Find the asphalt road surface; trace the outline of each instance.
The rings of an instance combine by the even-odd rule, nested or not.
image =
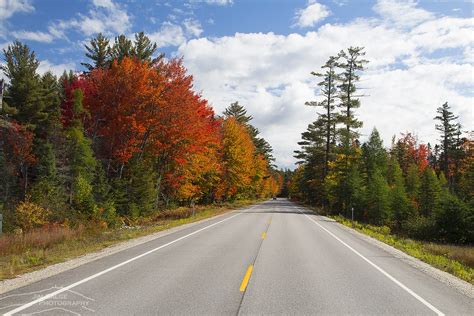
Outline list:
[[[108,315],[234,315],[238,314],[333,315],[349,314],[368,315],[474,315],[474,301],[368,242],[354,235],[327,218],[317,216],[286,200],[267,202],[221,216],[62,273],[13,291],[0,295],[0,314],[67,315],[87,314]]]

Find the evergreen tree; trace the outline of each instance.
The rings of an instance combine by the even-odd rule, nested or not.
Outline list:
[[[368,182],[366,204],[367,202],[367,212],[369,221],[378,224],[387,224],[391,220],[390,197],[389,198],[390,191],[389,187],[385,179],[382,174],[381,170],[375,169],[373,173]]]
[[[360,78],[359,73],[364,70],[364,67],[369,61],[362,59],[365,54],[363,47],[350,47],[345,51],[341,51],[338,55],[338,60],[343,60],[337,63],[337,66],[342,69],[339,86],[341,103],[338,105],[341,109],[340,121],[346,126],[340,131],[342,142],[345,147],[349,147],[354,140],[358,138],[358,132],[355,130],[362,127],[362,122],[355,117],[355,109],[360,108],[360,101],[355,94],[356,90],[356,84]]]
[[[135,34],[135,38],[133,50],[133,56],[134,56],[138,59],[143,61],[152,62],[152,57],[155,52],[157,48],[157,44],[156,43],[152,43],[150,39],[143,33],[145,32],[140,32]],[[158,59],[164,58],[163,57],[163,55],[159,55]]]
[[[324,78],[318,84],[321,88],[322,95],[324,96],[324,100],[320,102],[312,101],[306,103],[306,105],[313,106],[320,106],[325,110],[323,114],[320,114],[320,119],[325,122],[325,135],[326,139],[325,144],[324,173],[324,177],[329,173],[329,161],[333,160],[334,153],[335,125],[337,120],[335,110],[335,105],[334,103],[337,96],[337,81],[340,79],[336,72],[337,61],[337,57],[331,56],[324,66],[321,67],[326,70],[324,74],[320,73],[312,72],[312,75]]]
[[[405,189],[405,184],[402,171],[396,159],[392,158],[389,163],[389,173],[392,180],[388,182],[391,187],[390,194],[390,207],[392,211],[394,219],[398,227],[402,227],[409,220],[414,218],[415,214],[413,206],[409,204],[409,199]]]
[[[441,135],[441,169],[444,173],[446,177],[451,188],[453,187],[453,171],[450,167],[450,162],[453,161],[454,154],[458,146],[457,147],[458,142],[455,137],[460,135],[460,125],[454,121],[456,121],[459,118],[451,112],[450,107],[446,101],[441,107],[437,108],[438,115],[434,118],[440,122],[435,125],[437,131],[439,131]]]
[[[386,174],[387,160],[387,155],[386,151],[383,146],[383,142],[378,131],[374,128],[370,136],[368,141],[362,145],[362,156],[364,167],[368,177],[372,176],[373,172],[377,169],[383,173],[381,174]]]
[[[260,133],[259,130],[249,123],[253,120],[252,116],[247,114],[247,110],[241,105],[236,101],[224,110],[223,114],[226,119],[232,117],[240,124],[247,128],[256,149],[255,154],[258,155],[260,154],[264,156],[269,163],[275,160],[272,154],[273,150],[268,142],[264,138],[258,137]]]
[[[97,166],[97,162],[94,156],[91,146],[91,141],[85,135],[83,125],[80,119],[85,112],[82,104],[83,94],[80,89],[74,90],[74,101],[73,110],[75,118],[71,126],[66,133],[69,140],[71,173],[70,194],[71,194],[70,201],[75,209],[81,213],[87,215],[93,215],[96,210],[96,206],[93,193],[93,183],[95,176],[95,171]]]
[[[90,39],[89,45],[84,45],[87,51],[85,56],[91,59],[92,63],[80,63],[90,71],[96,68],[104,68],[108,67],[110,60],[111,56],[111,49],[109,43],[109,39],[105,37],[101,32],[95,38]]]
[[[45,113],[45,105],[42,99],[40,77],[37,73],[39,62],[36,57],[35,53],[31,51],[27,45],[16,41],[3,50],[5,60],[5,64],[0,66],[1,69],[10,82],[6,89],[4,99],[13,114],[13,118],[23,124],[27,125],[29,129],[33,130],[39,125],[43,124],[47,118],[47,113]]]
[[[434,171],[430,168],[426,168],[423,172],[421,176],[420,190],[419,197],[419,211],[421,215],[428,217],[432,215],[439,210],[439,204],[440,200],[441,188],[437,177]]]
[[[421,182],[420,184],[420,176],[418,168],[415,164],[410,164],[407,171],[406,180],[406,189],[408,196],[412,202],[417,202],[420,189]]]
[[[114,44],[111,49],[111,53],[110,54],[112,58],[112,60],[116,60],[119,62],[125,57],[129,57],[133,56],[134,49],[132,41],[128,39],[125,35],[122,34],[115,38],[115,40]]]

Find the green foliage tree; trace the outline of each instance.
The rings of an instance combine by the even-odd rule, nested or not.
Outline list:
[[[31,51],[27,45],[16,41],[3,50],[5,60],[5,64],[0,66],[1,69],[10,82],[7,86],[4,98],[9,107],[14,119],[27,126],[32,130],[44,123],[48,116],[45,110],[45,105],[42,100],[41,79],[37,72],[39,62],[36,57],[35,53]]]
[[[403,227],[406,222],[415,217],[415,211],[414,206],[410,204],[408,196],[405,189],[405,183],[402,171],[396,159],[392,158],[389,162],[388,168],[391,175],[391,181],[388,183],[391,187],[390,194],[390,207],[392,211],[394,220],[398,228]]]
[[[350,47],[345,51],[341,51],[338,55],[338,61],[337,66],[342,69],[342,72],[339,86],[341,103],[338,106],[341,110],[340,120],[343,124],[345,128],[340,131],[342,143],[343,143],[344,147],[349,148],[353,140],[358,139],[358,132],[355,130],[362,127],[362,122],[355,117],[355,109],[360,108],[360,101],[355,94],[356,92],[356,84],[360,79],[359,73],[364,70],[364,68],[368,61],[364,59],[365,53],[363,47]]]
[[[369,221],[378,224],[388,224],[392,217],[390,206],[390,189],[387,182],[382,173],[380,169],[375,169],[372,175],[369,177],[367,189],[367,196],[366,200],[367,204],[367,213]]]
[[[440,200],[441,188],[439,181],[435,173],[431,168],[427,167],[423,172],[421,176],[420,190],[419,195],[419,210],[420,214],[426,217],[430,217],[439,210],[439,204]]]
[[[97,166],[97,162],[94,156],[91,146],[91,141],[85,135],[83,126],[80,117],[86,114],[82,104],[83,94],[79,88],[74,91],[74,101],[73,110],[76,117],[67,132],[67,137],[69,142],[71,174],[70,191],[70,202],[74,208],[82,214],[89,215],[93,215],[96,211],[96,205],[93,193],[93,183],[95,176],[95,171]]]
[[[337,96],[337,83],[340,78],[336,72],[337,62],[337,57],[331,56],[326,63],[326,64],[321,67],[326,72],[322,73],[311,72],[311,74],[318,77],[322,77],[324,79],[317,84],[321,88],[321,92],[324,97],[324,100],[320,102],[314,101],[306,102],[306,105],[313,106],[319,106],[324,109],[324,113],[319,115],[319,119],[323,120],[325,124],[325,148],[324,177],[329,173],[329,162],[334,159],[334,150],[336,134],[335,128],[337,120],[337,116],[335,112],[335,100]]]
[[[383,146],[383,142],[377,129],[374,128],[370,136],[368,141],[362,145],[362,158],[364,166],[365,171],[368,177],[372,176],[373,172],[377,169],[381,171],[385,176],[387,165],[387,153]]]
[[[86,52],[85,56],[91,59],[91,63],[80,63],[90,71],[96,68],[107,68],[110,62],[111,49],[109,44],[110,40],[100,33],[94,38],[89,41],[89,45],[85,44]]]

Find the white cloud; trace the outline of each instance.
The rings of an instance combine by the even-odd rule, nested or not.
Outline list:
[[[357,112],[364,125],[361,131],[363,135],[368,135],[375,124],[389,147],[392,135],[408,131],[417,133],[421,140],[434,143],[438,137],[433,122],[437,107],[447,100],[466,128],[473,128],[471,92],[473,83],[472,45],[473,19],[446,17],[435,17],[428,13],[429,18],[418,19],[417,26],[411,29],[400,27],[400,22],[386,17],[355,20],[344,24],[325,24],[315,31],[304,34],[279,35],[272,33],[237,33],[232,36],[193,39],[180,46],[178,53],[184,56],[186,65],[195,78],[195,85],[211,103],[219,115],[231,102],[238,100],[253,115],[255,124],[274,148],[278,166],[291,167],[295,160],[292,153],[308,123],[315,120],[317,109],[305,106],[304,101],[319,99],[315,80],[309,73],[325,62],[327,58],[350,46],[365,46],[370,63],[359,84],[366,97],[362,98],[362,106]],[[446,49],[460,50],[461,58],[457,59],[431,53]]]
[[[231,5],[233,4],[233,0],[192,0],[189,2],[194,3],[205,3],[211,5],[218,5],[222,6]]]
[[[156,42],[158,47],[179,46],[187,41],[188,39],[198,37],[203,31],[201,23],[197,20],[190,18],[183,20],[182,25],[167,21],[163,23],[158,31],[150,33],[148,36],[152,42]]]
[[[189,18],[182,22],[186,32],[195,37],[196,37],[200,36],[203,31],[201,23],[197,20]]]
[[[34,11],[34,7],[31,5],[31,1],[29,0],[0,0],[0,22],[7,19],[17,12],[30,12]]]
[[[295,26],[302,27],[302,28],[315,26],[319,22],[323,20],[331,14],[331,13],[328,7],[313,0],[309,0],[306,8],[297,10],[295,17],[296,21]]]
[[[75,70],[76,66],[73,62],[56,64],[50,62],[49,60],[41,60],[38,69],[38,73],[42,75],[47,72],[49,71],[51,72],[58,77],[62,75],[64,71]]]
[[[50,43],[53,41],[54,37],[52,34],[43,32],[20,31],[19,31],[15,32],[12,32],[13,37],[17,39],[23,40],[38,41],[36,42]]]
[[[417,7],[417,2],[414,0],[379,0],[374,7],[375,12],[379,14],[386,20],[393,22],[398,26],[404,26],[411,27],[423,22],[434,18],[434,14],[421,8]]]
[[[174,24],[170,22],[164,22],[161,27],[159,31],[152,33],[148,35],[151,41],[156,42],[157,46],[160,47],[174,46],[178,46],[185,42],[186,38],[183,30],[181,26]]]

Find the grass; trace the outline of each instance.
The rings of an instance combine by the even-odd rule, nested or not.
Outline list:
[[[75,228],[58,225],[50,225],[18,235],[11,234],[0,237],[0,280],[14,278],[20,274],[40,269],[49,265],[65,261],[134,238],[143,236],[170,228],[197,221],[227,212],[232,209],[249,205],[256,201],[238,201],[233,203],[229,203],[218,206],[197,206],[194,216],[192,210],[188,208],[178,208],[157,213],[151,216],[134,221],[134,226],[115,229],[106,229],[97,225],[80,225]]]
[[[343,225],[356,229],[356,230],[372,237],[394,247],[439,269],[449,273],[474,285],[474,246],[465,246],[442,244],[414,240],[393,234],[391,234],[389,227],[383,226],[376,226],[355,222],[353,223],[349,220],[341,216],[333,216],[333,218]]]

